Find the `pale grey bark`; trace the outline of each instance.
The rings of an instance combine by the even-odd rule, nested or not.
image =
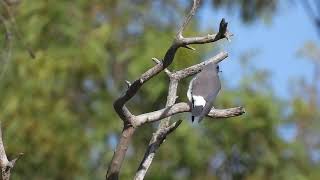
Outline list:
[[[8,160],[5,150],[2,134],[2,122],[0,122],[0,159],[1,175],[1,179],[4,180],[9,180],[11,175],[11,171],[15,164],[15,163],[19,158],[22,154],[21,152],[17,157],[12,160]],[[0,52],[0,57],[3,63],[9,63],[11,57],[13,42],[13,35],[10,28],[9,24],[10,24],[9,20],[0,14],[0,22],[3,26],[5,30],[5,45],[4,50]],[[7,2],[3,1],[0,0],[1,5],[4,6],[5,9],[10,16],[11,18],[10,10],[7,4]],[[2,65],[4,68],[0,74],[0,78],[1,77],[5,74],[6,70],[6,65]]]
[[[166,118],[166,119],[161,121],[157,130],[152,136],[146,151],[143,159],[141,162],[134,178],[136,180],[143,180],[151,164],[157,150],[168,135],[172,132],[181,124],[182,120],[175,122],[170,125],[170,120],[173,115],[184,112],[190,112],[191,108],[189,103],[175,103],[177,96],[177,90],[179,81],[183,79],[193,75],[199,72],[204,68],[206,64],[213,63],[218,63],[227,58],[227,53],[223,52],[206,61],[203,62],[173,73],[167,70],[166,72],[170,79],[169,87],[168,92],[167,103],[165,108],[160,110],[140,115],[136,117],[136,126],[139,126],[143,124],[160,120]],[[235,107],[237,108],[221,109],[212,109],[208,115],[208,116],[216,119],[219,118],[225,118],[237,116],[241,115],[246,112],[243,107]]]
[[[132,136],[137,128],[147,123],[151,123],[157,121],[167,118],[161,122],[157,131],[153,136],[146,151],[144,158],[139,167],[136,175],[136,179],[143,179],[148,168],[150,166],[155,152],[168,134],[174,131],[182,121],[181,120],[170,125],[170,117],[176,114],[190,111],[190,105],[187,103],[175,103],[177,97],[176,94],[179,80],[198,73],[206,64],[212,61],[219,62],[227,57],[227,53],[221,53],[205,62],[198,64],[176,72],[171,73],[166,69],[173,61],[177,50],[181,47],[193,50],[195,49],[189,45],[194,44],[204,44],[218,41],[225,38],[229,40],[229,39],[232,34],[227,31],[227,23],[222,19],[219,26],[219,30],[217,34],[210,34],[206,36],[194,37],[183,37],[183,31],[189,23],[194,15],[200,3],[200,0],[193,0],[193,4],[192,8],[186,17],[183,23],[179,29],[171,45],[168,49],[162,61],[156,59],[152,59],[157,63],[155,65],[144,73],[137,79],[131,83],[126,81],[128,88],[125,93],[114,102],[114,108],[117,113],[123,122],[123,131],[111,161],[107,172],[106,179],[111,180],[117,180],[118,178],[122,163]],[[169,76],[170,81],[166,106],[164,109],[139,115],[135,115],[126,107],[126,103],[139,91],[143,84],[158,74],[163,71]],[[214,109],[209,113],[209,116],[217,118],[222,118],[237,116],[243,114],[245,110],[241,107],[236,108],[226,109],[222,110]]]
[[[1,179],[4,180],[9,180],[11,175],[11,171],[14,166],[16,162],[23,154],[21,153],[15,158],[14,159],[9,161],[6,154],[3,141],[2,134],[2,130],[1,121],[0,123],[0,157],[1,175]]]

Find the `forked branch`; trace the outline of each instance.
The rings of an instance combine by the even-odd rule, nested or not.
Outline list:
[[[177,89],[179,81],[190,76],[194,75],[202,70],[207,64],[212,63],[218,63],[227,58],[227,52],[222,52],[206,61],[192,66],[179,71],[167,73],[170,79],[167,101],[167,105],[164,109],[144,114],[137,116],[136,126],[139,126],[143,124],[161,120],[162,119],[167,118],[161,121],[157,130],[152,136],[144,156],[140,164],[135,176],[134,180],[140,180],[144,179],[147,171],[150,166],[155,155],[156,151],[160,146],[168,135],[172,132],[180,125],[182,121],[175,122],[170,125],[170,120],[173,115],[184,112],[190,112],[191,108],[189,103],[180,103],[174,104],[176,99]],[[209,117],[216,118],[225,118],[237,116],[241,115],[246,112],[243,107],[235,107],[237,108],[221,109],[212,109],[208,115]]]
[[[171,75],[166,69],[173,61],[177,50],[181,47],[192,49],[194,49],[188,45],[195,44],[202,44],[214,42],[224,38],[228,39],[230,35],[227,30],[227,24],[223,19],[220,24],[218,33],[200,37],[195,37],[187,38],[183,37],[183,31],[189,23],[194,15],[200,3],[200,0],[194,0],[193,5],[191,9],[177,33],[176,36],[171,45],[166,52],[162,61],[157,61],[157,63],[143,74],[137,79],[131,83],[127,82],[128,88],[125,93],[114,102],[114,108],[117,113],[123,122],[123,131],[116,149],[108,169],[106,177],[108,180],[113,179],[118,179],[118,177],[122,163],[132,136],[135,132],[136,128],[144,124],[160,120],[166,117],[170,118],[170,116],[163,116],[166,114],[162,112],[162,115],[156,116],[159,112],[157,111],[150,114],[135,115],[126,107],[126,103],[139,91],[143,84],[164,70],[170,77],[170,83],[166,106],[168,108],[178,107],[181,111],[175,113],[185,112],[189,111],[191,107],[186,103],[173,106],[176,100],[176,91],[178,84],[178,79],[181,78],[186,77],[199,71],[205,64],[199,64],[191,67],[187,70],[182,72],[177,72]],[[161,129],[162,134],[166,134],[173,131],[181,122],[169,125],[169,119],[161,123],[164,129]],[[151,118],[153,120],[147,120]],[[222,56],[226,54],[221,54]]]

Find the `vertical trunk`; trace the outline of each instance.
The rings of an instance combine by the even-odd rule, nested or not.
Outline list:
[[[122,132],[119,142],[117,146],[110,164],[107,172],[106,179],[109,180],[118,180],[119,172],[123,161],[130,142],[133,135],[135,131],[135,128],[131,126],[127,126],[125,125]]]

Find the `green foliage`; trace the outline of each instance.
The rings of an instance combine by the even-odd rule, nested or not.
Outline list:
[[[111,158],[122,124],[113,109],[112,103],[125,89],[124,80],[132,81],[153,64],[151,57],[162,58],[173,39],[177,25],[181,20],[181,10],[183,6],[169,1],[86,1],[82,0],[72,1],[47,1],[35,0],[31,2],[25,1],[11,8],[22,36],[21,40],[15,35],[11,59],[1,56],[0,97],[0,119],[3,123],[4,140],[7,152],[10,158],[22,151],[25,155],[17,163],[13,171],[13,179],[102,179],[106,172],[107,166]],[[310,106],[298,95],[293,102],[285,102],[274,95],[268,81],[270,73],[255,69],[241,76],[248,81],[241,81],[240,86],[234,89],[226,87],[219,96],[217,107],[221,108],[244,104],[247,113],[243,116],[226,120],[214,120],[208,119],[199,125],[188,122],[189,114],[177,116],[186,120],[166,141],[161,147],[146,178],[150,179],[220,179],[227,176],[236,179],[308,179],[317,179],[320,175],[317,167],[312,165],[302,141],[285,142],[277,133],[278,126],[287,122],[300,124],[303,120],[320,118],[317,108],[310,110]],[[161,74],[144,86],[137,96],[130,101],[129,106],[135,114],[155,110],[164,106],[169,78]],[[142,158],[150,137],[156,125],[145,125],[135,135],[121,172],[121,179],[131,179]],[[197,47],[197,52],[182,49],[177,53],[174,63],[168,68],[178,70],[200,61],[205,51],[212,50],[212,45]],[[184,81],[179,87],[179,101],[186,101],[185,93],[188,81]],[[36,59],[29,58],[24,43],[35,51]],[[192,25],[188,29],[187,34],[196,35],[200,32]],[[290,113],[286,114],[286,107],[290,105]],[[6,42],[2,36],[0,40],[1,45]],[[5,32],[2,25],[0,31]],[[15,29],[12,23],[10,29]],[[7,51],[1,51],[4,56]],[[244,69],[251,69],[244,65]]]

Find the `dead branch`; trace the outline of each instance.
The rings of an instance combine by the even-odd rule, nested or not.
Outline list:
[[[194,0],[192,8],[186,17],[175,38],[171,45],[166,52],[162,61],[158,61],[155,65],[144,73],[132,83],[127,83],[128,87],[125,93],[114,102],[114,108],[117,113],[123,122],[123,130],[118,144],[108,168],[106,179],[111,180],[117,179],[130,141],[137,127],[138,127],[145,123],[149,123],[154,121],[144,120],[149,118],[145,114],[136,116],[126,107],[126,103],[139,91],[143,84],[164,70],[170,76],[170,72],[166,68],[172,63],[178,49],[181,47],[192,49],[194,49],[188,45],[195,44],[202,44],[214,42],[224,38],[228,39],[231,34],[227,32],[227,24],[223,19],[220,24],[218,33],[200,37],[195,37],[187,38],[183,37],[183,31],[189,23],[194,15],[196,10],[199,6],[200,0]],[[198,68],[204,65],[198,65],[197,67],[193,68],[189,71],[178,73],[171,77],[171,75],[166,107],[170,107],[174,105],[176,98],[176,91],[178,84],[178,80],[175,76],[181,76],[181,78],[189,74],[196,73]],[[165,134],[173,131],[180,123],[177,123],[173,126],[169,126],[169,118],[160,125],[167,130],[161,131]],[[190,111],[190,107],[189,110],[185,110],[184,112]],[[152,116],[156,114],[148,114]],[[187,107],[183,106],[181,107],[185,108]],[[156,119],[160,121],[160,118]]]
[[[140,126],[146,123],[154,122],[166,118],[165,120],[161,121],[157,130],[152,136],[144,156],[140,164],[135,176],[134,180],[140,180],[144,179],[147,171],[151,164],[157,149],[158,149],[168,135],[172,132],[181,124],[181,120],[170,125],[170,119],[173,115],[184,112],[190,112],[191,108],[189,103],[180,103],[174,104],[176,99],[177,89],[179,81],[183,79],[193,75],[201,71],[207,64],[212,63],[218,63],[227,58],[228,54],[226,52],[222,52],[208,60],[203,62],[173,73],[167,73],[170,79],[166,108],[156,111],[148,113],[142,114],[136,117],[136,126]],[[212,109],[208,115],[208,116],[216,119],[219,118],[225,118],[237,116],[241,115],[246,112],[243,107],[235,107],[237,108],[221,109]]]
[[[2,136],[2,132],[1,121],[0,123],[0,159],[1,173],[2,177],[1,175],[2,180],[8,180],[10,179],[11,171],[14,166],[16,162],[23,154],[21,153],[15,158],[13,160],[9,161],[6,155],[6,154],[3,142]]]
[[[164,108],[160,110],[144,114],[137,116],[137,121],[135,125],[140,126],[144,124],[149,123],[155,122],[174,115],[185,112],[190,112],[191,108],[189,103],[181,102],[168,107]],[[239,107],[230,108],[226,109],[217,109],[213,108],[207,116],[216,119],[233,117],[241,115],[245,113],[245,111],[243,107],[239,106]]]

